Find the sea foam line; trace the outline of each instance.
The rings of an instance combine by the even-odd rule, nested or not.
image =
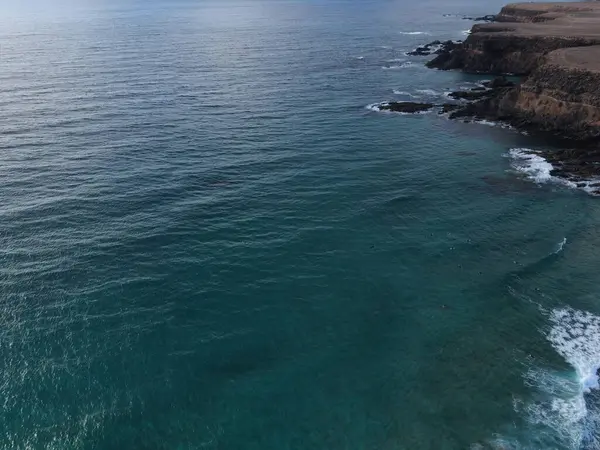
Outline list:
[[[567,179],[554,176],[551,173],[554,168],[552,164],[533,150],[526,148],[514,148],[509,150],[508,156],[511,158],[511,164],[514,170],[524,175],[529,179],[539,184],[542,184],[550,182],[558,184],[574,189],[580,189],[589,194],[595,196],[599,195],[597,189],[600,182],[600,178],[592,178],[575,182]]]
[[[398,33],[404,35],[428,35],[432,34],[426,31],[412,31],[408,32],[404,31],[402,31]]]
[[[385,70],[393,70],[407,68],[412,66],[413,64],[410,62],[403,62],[403,63],[398,65],[382,66],[382,69]]]

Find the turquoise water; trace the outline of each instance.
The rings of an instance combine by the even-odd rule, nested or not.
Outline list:
[[[442,102],[444,92],[481,79],[454,72],[429,71],[404,52],[433,39],[460,39],[472,23],[447,14],[483,15],[498,11],[501,1],[427,0],[410,5],[398,0],[230,0],[29,2],[0,8],[0,394],[0,449],[600,449],[596,368],[600,366],[599,201],[550,177],[546,162],[530,153],[549,144],[498,126],[452,122],[436,114],[408,116],[372,112],[367,105],[399,98]]]

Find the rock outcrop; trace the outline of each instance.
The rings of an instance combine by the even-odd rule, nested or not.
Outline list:
[[[452,113],[453,117],[474,117],[505,121],[519,127],[526,127],[551,132],[566,138],[584,141],[600,137],[600,2],[576,2],[572,3],[532,3],[507,5],[496,17],[496,23],[476,24],[465,42],[443,52],[427,64],[430,68],[457,69],[472,73],[499,74],[514,74],[523,76],[523,80],[517,87],[507,84],[494,86],[493,95],[485,95],[478,99],[478,93],[457,94],[459,98],[475,101]]]
[[[600,45],[587,48],[573,48],[558,50],[548,54],[544,63],[536,69],[515,89],[513,114],[543,130],[556,132],[566,137],[584,140],[600,137]]]
[[[388,111],[401,113],[408,114],[412,114],[425,112],[431,110],[436,105],[429,103],[405,102],[397,102],[393,101],[391,102],[385,102],[381,103],[373,108],[379,111]]]
[[[428,44],[418,47],[412,51],[406,53],[407,56],[428,56],[434,54],[441,54],[448,53],[462,45],[462,41],[453,41],[449,40],[445,42],[443,42],[436,40]]]
[[[469,36],[462,45],[443,53],[428,63],[428,67],[443,69],[459,69],[473,73],[482,73],[526,75],[543,63],[545,55],[554,50],[574,47],[600,45],[600,3],[573,2],[575,3],[535,3],[513,4],[505,6],[497,16],[495,22],[474,25]]]

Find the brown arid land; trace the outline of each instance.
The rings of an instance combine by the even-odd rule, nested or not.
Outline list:
[[[459,70],[469,73],[503,76],[512,75],[519,77],[514,84],[501,77],[488,85],[486,91],[452,93],[450,97],[464,100],[461,104],[444,105],[443,112],[449,112],[451,118],[492,120],[507,123],[518,129],[541,132],[560,140],[563,148],[554,151],[547,156],[555,165],[557,174],[576,180],[600,176],[600,2],[558,2],[554,3],[519,3],[506,5],[492,22],[475,24],[465,42],[443,44],[436,57],[427,63],[427,67],[445,70]]]
[[[522,76],[522,82],[512,88],[504,88],[456,113],[457,117],[471,115],[507,121],[517,126],[528,126],[555,133],[563,137],[580,141],[596,140],[600,135],[600,2],[578,2],[574,3],[526,3],[506,5],[497,16],[495,22],[475,25],[467,39],[461,45],[444,52],[428,63],[429,67],[447,70],[458,69],[471,73],[498,74],[512,74]]]

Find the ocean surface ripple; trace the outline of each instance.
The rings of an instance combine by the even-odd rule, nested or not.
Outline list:
[[[600,398],[596,371],[600,365],[600,288],[597,282],[598,200],[551,178],[551,166],[535,152],[548,144],[506,129],[449,121],[445,116],[384,114],[364,107],[401,98],[440,102],[453,87],[481,81],[477,76],[424,70],[423,59],[404,54],[427,40],[461,39],[468,23],[460,18],[494,13],[503,2],[426,0],[409,8],[399,0],[312,0],[90,2],[25,0],[17,5],[1,5],[0,136],[0,379],[0,449],[378,449],[599,448]]]

